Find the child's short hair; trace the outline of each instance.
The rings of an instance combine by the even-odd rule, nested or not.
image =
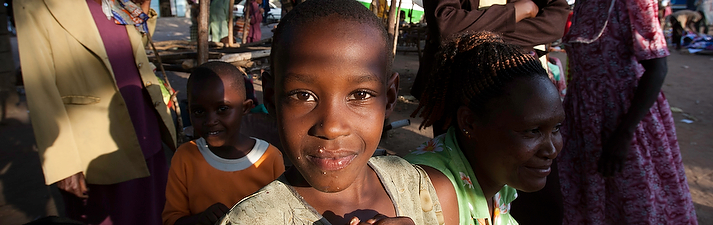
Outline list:
[[[484,106],[488,101],[503,94],[505,86],[516,78],[527,77],[534,77],[548,78],[547,73],[542,66],[539,60],[532,55],[523,52],[519,46],[505,43],[501,37],[489,32],[482,31],[473,33],[469,32],[456,34],[441,45],[439,54],[437,55],[438,65],[430,79],[421,97],[420,105],[410,116],[416,116],[421,111],[419,116],[424,119],[420,127],[427,127],[433,125],[435,121],[443,119],[445,130],[452,123],[458,108],[462,105],[466,105],[480,114],[487,111]]]
[[[270,59],[271,63],[271,71],[275,72],[274,66],[275,60],[275,56],[281,49],[281,43],[285,37],[286,32],[296,29],[301,26],[310,23],[328,16],[335,15],[342,19],[348,20],[368,25],[380,31],[384,43],[384,47],[389,61],[387,65],[387,70],[390,71],[393,57],[393,47],[391,41],[392,39],[387,32],[383,23],[376,15],[356,0],[310,0],[299,4],[285,16],[281,20],[274,32],[273,41]]]
[[[187,82],[187,93],[189,97],[191,96],[192,84],[198,80],[202,80],[212,76],[219,77],[228,77],[232,81],[231,86],[235,88],[236,91],[243,94],[243,96],[246,96],[246,93],[244,77],[240,71],[237,67],[231,64],[225,62],[217,61],[212,61],[203,64],[195,68],[193,72],[191,73]]]

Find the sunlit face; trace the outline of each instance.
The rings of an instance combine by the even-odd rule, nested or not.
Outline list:
[[[275,100],[280,137],[288,157],[311,186],[322,192],[336,192],[346,189],[357,179],[364,176],[368,169],[367,162],[377,147],[381,136],[384,119],[390,110],[387,104],[392,103],[397,86],[392,85],[395,78],[387,80],[387,58],[382,37],[378,30],[367,25],[341,19],[335,16],[328,16],[308,25],[303,25],[284,35],[286,40],[281,42],[282,48],[275,61]]]
[[[192,83],[189,98],[189,106],[190,116],[196,135],[204,138],[210,147],[234,146],[238,146],[238,142],[240,133],[240,125],[242,117],[252,104],[252,100],[246,100],[246,94],[243,89],[234,86],[236,85],[232,78],[226,76],[220,77],[217,75],[196,80]]]
[[[519,190],[530,192],[542,189],[551,170],[552,161],[562,149],[562,137],[560,133],[560,128],[565,116],[557,91],[553,84],[546,78],[519,78],[507,85],[505,95],[494,99],[486,104],[488,111],[484,117],[476,119],[477,126],[471,137],[476,144],[477,150],[468,152],[469,158],[473,167],[479,167],[488,172],[484,174],[477,174],[479,181],[482,177],[494,182],[498,185],[506,184]]]

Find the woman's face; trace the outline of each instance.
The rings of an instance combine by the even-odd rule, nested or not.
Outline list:
[[[462,122],[458,123],[471,134],[459,136],[465,138],[470,149],[464,149],[464,153],[473,167],[479,182],[486,182],[496,186],[507,185],[522,191],[530,192],[542,189],[551,170],[551,165],[562,147],[562,137],[560,133],[560,128],[565,116],[558,93],[554,85],[547,78],[519,78],[505,86],[505,93],[501,96],[493,99],[485,104],[486,112],[478,114],[470,113],[472,125],[466,125]]]

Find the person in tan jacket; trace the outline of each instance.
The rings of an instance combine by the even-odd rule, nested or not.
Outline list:
[[[63,194],[68,217],[90,224],[108,223],[119,224],[161,224],[161,212],[165,199],[165,189],[168,167],[163,148],[175,149],[176,143],[173,119],[161,93],[160,84],[149,63],[143,46],[141,30],[146,30],[143,22],[149,18],[142,11],[148,9],[149,0],[116,0],[106,1],[108,12],[102,9],[102,0],[16,0],[14,9],[17,25],[18,43],[30,115],[47,185],[57,183]],[[129,21],[125,25],[119,21]]]

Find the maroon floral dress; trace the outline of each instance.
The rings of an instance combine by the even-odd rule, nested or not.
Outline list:
[[[603,141],[608,139],[629,107],[643,69],[639,61],[665,57],[669,55],[665,39],[657,19],[657,2],[653,0],[580,0],[575,8],[571,29],[565,39],[572,78],[564,101],[566,120],[563,129],[564,147],[558,159],[558,166],[564,200],[564,224],[697,224],[696,216],[683,166],[671,111],[664,95],[660,93],[657,100],[637,128],[622,172],[611,178],[604,178],[597,171],[597,162],[602,150]]]

